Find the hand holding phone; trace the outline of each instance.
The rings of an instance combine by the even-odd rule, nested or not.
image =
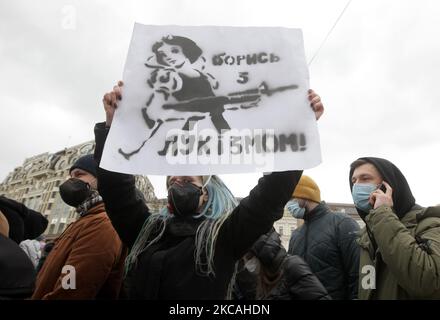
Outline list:
[[[377,190],[380,190],[384,192],[385,194],[386,192],[386,187],[382,182],[380,185],[379,183]]]
[[[370,195],[370,201],[373,205],[374,210],[375,209],[383,205],[391,207],[393,206],[393,202],[392,195],[393,190],[389,184],[385,181],[384,181],[377,187],[379,188]]]

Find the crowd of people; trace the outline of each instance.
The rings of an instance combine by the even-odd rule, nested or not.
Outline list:
[[[165,178],[168,191],[168,205],[158,213],[152,213],[136,186],[134,176],[105,170],[99,167],[104,146],[118,101],[122,99],[123,82],[119,82],[103,99],[106,120],[94,127],[96,145],[94,154],[83,156],[70,167],[70,177],[59,188],[60,196],[66,204],[75,208],[79,218],[52,242],[45,243],[43,235],[48,223],[44,216],[11,199],[0,196],[0,299],[84,299],[145,299],[278,300],[440,299],[440,207],[422,207],[417,205],[405,177],[393,163],[382,158],[365,157],[354,160],[349,169],[349,186],[357,212],[365,223],[363,230],[347,215],[332,211],[321,198],[320,189],[313,179],[296,170],[266,174],[240,203],[218,176],[169,176]],[[288,249],[282,246],[280,236],[273,228],[274,222],[282,218],[285,208],[294,217],[305,222],[292,233]],[[325,111],[320,97],[309,89],[308,98],[317,121]]]

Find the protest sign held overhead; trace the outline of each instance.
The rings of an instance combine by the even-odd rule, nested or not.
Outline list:
[[[314,115],[307,99],[308,81],[309,77],[305,57],[301,30],[284,28],[147,26],[135,24],[123,76],[124,84],[122,95],[104,150],[101,166],[108,170],[136,174],[187,175],[277,171],[312,168],[321,162],[318,132]]]

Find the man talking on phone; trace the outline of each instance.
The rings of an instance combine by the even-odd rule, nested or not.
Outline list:
[[[359,244],[361,248],[360,259],[358,298],[367,300],[418,299],[440,299],[440,207],[432,207],[424,208],[416,204],[409,186],[403,174],[394,164],[385,159],[370,157],[364,157],[352,162],[350,169],[350,185],[354,203],[359,214],[366,224],[365,228],[360,231]]]

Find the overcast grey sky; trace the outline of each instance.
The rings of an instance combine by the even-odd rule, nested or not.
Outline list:
[[[42,1],[0,0],[0,132],[2,147],[0,162],[0,181],[27,157],[48,151],[52,152],[93,139],[93,124],[105,118],[101,103],[102,96],[121,77],[134,22],[149,24],[256,26],[278,26],[302,28],[304,35],[306,56],[310,59],[346,4],[347,0],[269,1],[251,0],[211,1],[204,0],[118,1],[72,1],[48,0]],[[321,188],[322,198],[330,202],[351,202],[348,184],[348,167],[351,162],[360,156],[377,156],[387,158],[396,164],[406,176],[418,203],[426,205],[440,204],[440,168],[440,110],[437,106],[440,96],[437,86],[440,69],[440,3],[435,0],[405,0],[369,1],[353,0],[339,23],[310,67],[311,85],[321,96],[327,109],[319,124],[323,162],[319,167],[304,172],[314,178]],[[245,196],[255,184],[259,174],[221,176],[237,196]],[[150,177],[158,196],[165,197],[164,177]]]

